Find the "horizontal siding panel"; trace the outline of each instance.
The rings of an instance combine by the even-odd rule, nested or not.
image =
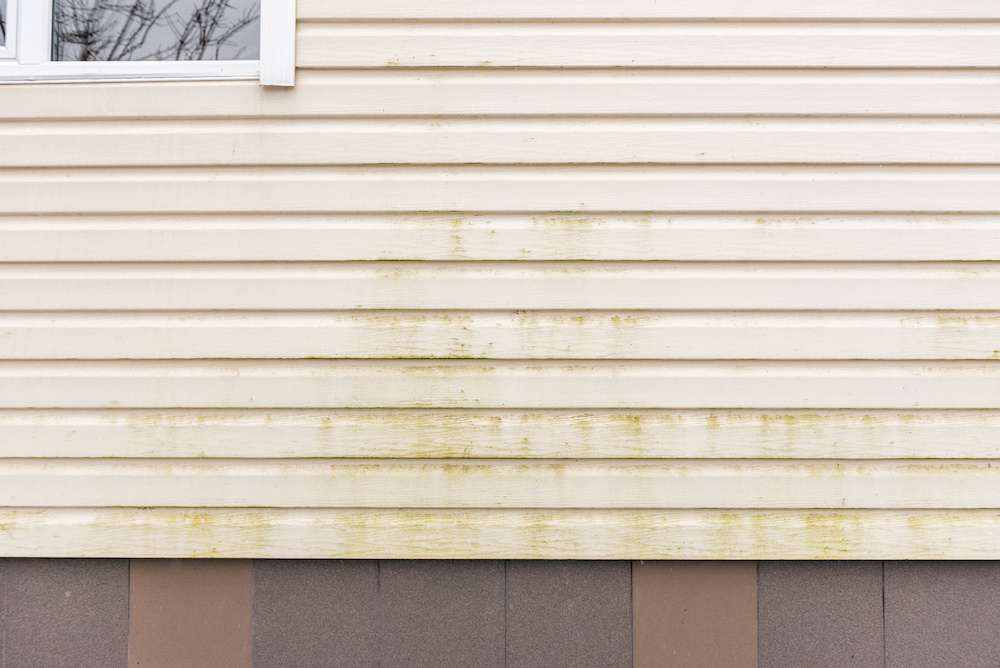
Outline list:
[[[1000,167],[759,167],[637,166],[625,167],[588,166],[345,167],[101,169],[41,169],[0,171],[0,188],[5,194],[0,211],[8,213],[176,213],[404,211],[614,211],[895,212],[1000,212]]]
[[[390,120],[159,121],[136,122],[127,125],[105,122],[0,122],[0,146],[8,167],[266,165],[292,165],[601,163],[722,164],[762,163],[935,164],[997,164],[1000,160],[1000,121],[985,119],[756,119],[667,119],[470,119],[443,121]]]
[[[409,410],[295,409],[91,410],[83,409],[27,410],[0,409],[0,457],[77,458],[93,457],[142,458],[480,458],[579,459],[610,458],[850,459],[995,458],[1000,410],[842,410],[838,411],[684,410],[471,410],[417,409]]]
[[[750,3],[740,0],[675,0],[666,4],[655,0],[548,0],[542,3],[529,0],[481,0],[473,4],[462,0],[435,0],[419,3],[408,0],[371,0],[361,3],[344,0],[298,0],[297,13],[299,19],[382,19],[387,20],[410,19],[600,19],[610,20],[631,19],[807,19],[1000,19],[1000,10],[992,0],[957,0],[948,4],[935,0],[885,0],[873,3],[867,0],[830,0],[820,3],[804,3],[799,0],[760,0]]]
[[[311,68],[455,67],[637,67],[786,68],[857,67],[885,68],[1000,67],[1000,26],[992,23],[979,24],[739,23],[715,22],[697,23],[465,23],[303,23],[298,28],[297,66]]]
[[[678,313],[617,311],[613,313],[573,312],[375,312],[359,313],[202,313],[0,314],[0,359],[306,358],[655,359],[1000,359],[1000,314],[971,312],[838,314],[834,313]]]
[[[115,119],[121,121],[150,118],[274,118],[396,116],[431,116],[441,118],[458,116],[653,115],[768,116],[772,115],[949,116],[1000,116],[1000,71],[717,71],[553,70],[545,71],[440,69],[429,71],[389,68],[383,71],[298,71],[294,89],[277,91],[263,89],[255,82],[165,82],[6,86],[0,119]]]
[[[290,462],[163,460],[132,462],[110,460],[62,461],[54,474],[50,462],[8,460],[0,463],[0,504],[13,507],[146,507],[473,508],[788,508],[850,508],[947,509],[1000,507],[1000,465],[983,461],[918,463],[872,462],[706,462],[691,461],[626,463],[613,461],[563,462],[539,461],[528,465],[515,461],[405,462],[378,459],[345,463],[332,460],[302,460]],[[53,475],[60,481],[54,490]]]
[[[632,364],[592,361],[581,363],[551,362],[347,361],[247,361],[7,361],[0,364],[0,408],[398,408],[819,408],[1000,408],[1000,362],[970,362],[935,364],[919,362],[637,362]]]
[[[204,557],[261,558],[397,558],[698,559],[997,559],[1000,555],[1000,513],[992,510],[507,510],[201,509],[82,509],[0,509],[0,551],[12,557],[102,557],[195,558]]]
[[[162,216],[126,215],[7,216],[0,218],[0,262],[344,261],[395,260],[460,261],[545,260],[716,261],[955,261],[1000,260],[1000,216],[959,214],[939,215],[852,215],[848,216],[721,214],[630,215],[626,214],[411,214],[379,214]]]
[[[247,264],[0,264],[0,310],[48,311],[55,310],[243,310],[420,309],[529,310],[535,309],[688,310],[1000,310],[1000,267],[990,263],[889,263],[885,264],[807,263],[660,263],[505,263],[269,263]]]

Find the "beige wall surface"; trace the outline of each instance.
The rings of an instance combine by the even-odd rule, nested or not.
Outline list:
[[[1000,555],[1000,466],[994,466],[1000,413],[1000,203],[1000,15],[991,1],[789,2],[606,0],[495,3],[299,0],[297,86],[279,90],[243,80],[0,85],[0,460],[0,554],[10,556],[307,558],[829,559],[996,558]]]

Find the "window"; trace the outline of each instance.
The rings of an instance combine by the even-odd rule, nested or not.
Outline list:
[[[0,82],[171,78],[259,78],[263,85],[292,85],[294,81],[295,0],[0,0]]]
[[[14,57],[14,51],[6,45],[12,44],[14,35],[8,33],[8,15],[7,0],[0,0],[0,61]],[[16,21],[11,21],[11,30],[16,26]]]

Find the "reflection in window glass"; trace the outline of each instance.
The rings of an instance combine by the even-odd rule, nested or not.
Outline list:
[[[260,0],[54,0],[53,25],[53,61],[93,61],[252,60],[259,59],[260,21]]]
[[[6,43],[6,0],[0,0],[0,46],[4,46]]]

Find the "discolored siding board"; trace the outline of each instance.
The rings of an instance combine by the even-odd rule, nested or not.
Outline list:
[[[36,557],[69,552],[102,556],[137,552],[156,558],[251,558],[264,553],[276,558],[363,559],[370,553],[403,559],[543,558],[548,559],[699,559],[722,560],[777,559],[991,559],[1000,536],[1000,514],[995,510],[759,510],[551,509],[543,510],[234,508],[82,509],[6,510],[0,518],[10,528],[0,535],[0,548],[12,556]]]
[[[0,467],[0,503],[6,506],[100,507],[317,508],[557,509],[744,508],[769,509],[930,509],[1000,508],[995,492],[1000,480],[1000,469],[987,460],[940,460],[922,465],[894,460],[862,464],[841,462],[774,462],[766,460],[736,464],[729,460],[673,461],[592,460],[587,462],[535,461],[529,465],[515,460],[357,460],[333,464],[326,460],[298,459],[281,462],[201,460],[178,464],[156,459],[130,465],[126,470],[117,462],[102,460],[68,460],[62,463],[60,495],[56,499],[45,485],[51,470],[50,464],[22,460]]]
[[[536,359],[703,359],[712,354],[718,359],[928,359],[996,359],[1000,318],[987,313],[966,312],[960,315],[903,312],[831,313],[826,314],[713,312],[701,314],[655,311],[617,311],[614,316],[606,313],[545,311],[531,313],[476,311],[442,313],[436,311],[275,313],[194,312],[119,314],[93,313],[61,318],[55,324],[46,312],[0,315],[0,335],[8,339],[8,358],[33,359],[156,359],[168,354],[171,358],[210,359],[226,356],[247,359],[300,358],[354,359],[407,358]]]
[[[624,459],[772,459],[958,459],[990,460],[995,453],[994,435],[1000,426],[1000,414],[993,410],[788,410],[777,412],[744,409],[718,410],[699,409],[589,410],[535,409],[457,410],[423,409],[96,409],[0,409],[0,454],[18,458],[26,442],[34,456],[83,458],[116,457],[256,459],[268,456],[287,458],[390,458],[407,460],[425,458]]]
[[[137,214],[4,216],[0,221],[0,262],[128,262],[407,261],[552,261],[855,262],[989,261],[1000,255],[1000,217],[987,214],[850,214],[846,215],[662,214],[472,214],[384,213],[162,215]]]

